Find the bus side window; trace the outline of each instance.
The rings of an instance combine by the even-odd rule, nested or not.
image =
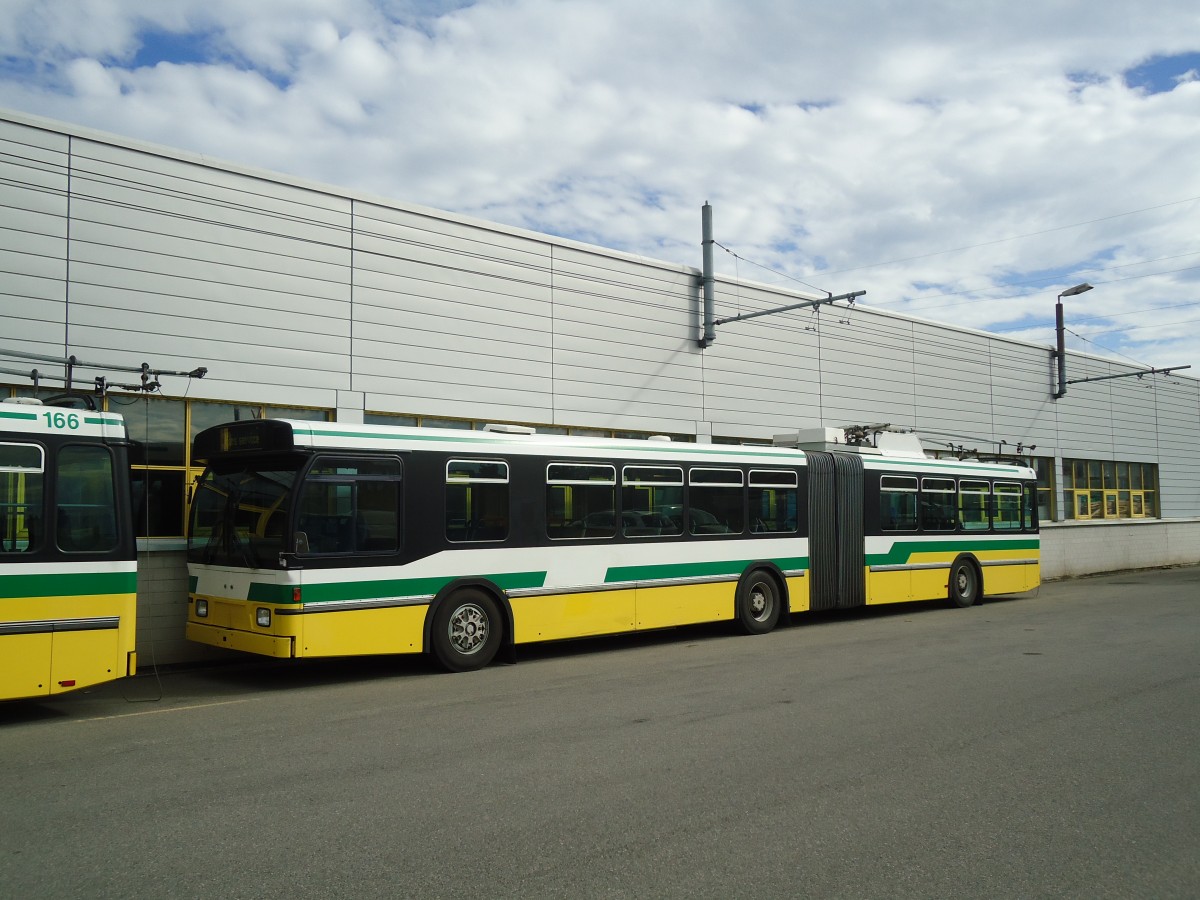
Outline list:
[[[446,470],[445,531],[447,540],[454,542],[467,542],[504,541],[508,538],[510,521],[509,508],[509,463],[500,460],[453,459],[448,461]]]
[[[970,481],[964,480],[959,483],[959,517],[964,530],[972,531],[989,530],[990,483],[984,481]]]
[[[957,530],[956,493],[956,486],[953,479],[941,478],[922,478],[920,500],[921,512],[921,530],[932,532],[950,532]]]
[[[119,540],[116,522],[116,504],[112,455],[106,447],[90,445],[70,445],[62,448],[58,455],[58,484],[56,522],[56,537],[59,548],[67,552],[107,552],[116,548]]]
[[[326,457],[320,459],[307,474],[300,494],[295,545],[297,552],[307,554],[394,553],[400,546],[399,511],[401,502],[402,470],[400,461],[393,457],[367,458],[340,458]],[[275,512],[254,507],[254,521],[261,524],[264,533],[255,537],[268,542],[278,539],[272,536]]]
[[[683,503],[683,469],[675,466],[629,465],[622,468],[622,507],[620,520],[623,535],[629,537],[662,536],[678,536],[682,534],[684,508]]]
[[[758,470],[752,469],[749,473],[749,505],[751,532],[767,534],[795,533],[797,529],[798,509],[798,476],[794,470]]]
[[[43,531],[41,524],[43,496],[44,456],[42,448],[34,444],[0,443],[0,554],[27,553],[39,549]]]
[[[898,531],[917,531],[917,477],[882,475],[881,479],[880,492],[880,527],[883,532]]]
[[[615,535],[615,500],[616,470],[614,465],[585,463],[551,463],[547,465],[546,525],[548,538],[555,539],[610,538]]]
[[[688,520],[689,530],[692,535],[726,534],[737,534],[743,532],[745,527],[745,512],[744,473],[739,469],[697,468],[689,469]]]
[[[994,486],[994,495],[995,507],[993,521],[994,530],[1018,530],[1022,528],[1022,487],[1018,484],[997,482]]]

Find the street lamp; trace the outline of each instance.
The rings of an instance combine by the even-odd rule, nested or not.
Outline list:
[[[1065,290],[1058,295],[1056,306],[1056,328],[1057,350],[1055,354],[1058,367],[1058,389],[1053,395],[1054,399],[1058,399],[1066,394],[1065,351],[1065,336],[1064,317],[1062,301],[1063,297],[1075,296],[1092,290],[1093,286],[1086,282],[1074,286]]]

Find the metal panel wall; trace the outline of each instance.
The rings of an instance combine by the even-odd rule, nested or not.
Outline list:
[[[898,425],[911,425],[916,420],[914,354],[912,324],[910,320],[858,310],[848,314],[840,310],[826,309],[819,325],[822,405],[826,423],[836,425],[886,422]]]
[[[1101,387],[1107,385],[1112,425],[1112,444],[1109,457],[1120,460],[1152,461],[1155,454],[1155,437],[1158,431],[1155,380],[1129,377],[1093,384],[1073,385],[1081,390]]]
[[[1038,455],[1053,456],[1058,442],[1057,403],[1052,396],[1053,373],[1048,349],[1021,344],[1005,339],[993,338],[989,340],[991,409],[995,440],[1006,440],[1011,445],[1038,446]]]
[[[1059,436],[1059,448],[1061,455],[1066,457],[1103,459],[1111,457],[1113,442],[1113,429],[1109,382],[1097,382],[1093,384],[1068,386],[1066,395],[1055,402]],[[1115,374],[1113,367],[1109,362],[1088,357],[1071,356],[1068,360],[1068,378],[1094,377]]]
[[[444,416],[542,422],[552,419],[550,251],[545,243],[497,231],[475,228],[421,214],[357,200],[354,205],[354,389],[365,393],[367,409]]]
[[[1200,382],[1173,376],[1167,379],[1156,379],[1156,455],[1159,466],[1161,514],[1165,517],[1200,516],[1200,392]],[[1148,438],[1147,444],[1153,446]]]
[[[920,433],[940,442],[975,446],[974,439],[980,435],[993,436],[993,414],[990,347],[987,337],[965,332],[957,332],[921,323],[914,326],[916,413],[913,423]]]
[[[730,323],[717,328],[717,340],[700,355],[703,370],[704,418],[711,422],[714,435],[765,437],[822,420],[818,334],[811,324],[811,314],[804,310]],[[715,286],[715,310],[717,318],[736,316],[786,305],[788,298],[766,289],[718,280]],[[699,334],[700,325],[698,317],[691,338]]]
[[[3,305],[3,339],[25,352],[64,356],[67,344],[66,323],[67,278],[67,196],[69,137],[0,119],[0,245],[0,301]]]
[[[567,245],[553,247],[554,409],[557,421],[594,427],[694,433],[703,415],[699,360],[694,341],[696,277],[676,268]]]
[[[333,405],[336,390],[349,388],[350,217],[348,201],[323,194],[76,137],[72,143],[70,250],[71,287],[69,319],[72,350],[102,358],[152,357],[158,366],[183,369],[206,365],[211,377],[193,386],[192,396]]]

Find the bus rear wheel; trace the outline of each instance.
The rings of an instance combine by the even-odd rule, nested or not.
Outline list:
[[[966,557],[959,557],[953,563],[950,571],[949,586],[949,598],[954,605],[961,608],[973,606],[979,599],[981,592],[981,581],[979,573],[973,561]]]
[[[778,622],[781,612],[781,596],[779,587],[774,577],[763,570],[755,570],[743,578],[737,589],[736,602],[738,620],[741,627],[747,634],[763,634],[771,631]]]
[[[444,601],[435,612],[431,634],[432,649],[439,662],[449,671],[460,672],[483,668],[490,663],[498,651],[502,638],[502,621],[496,601],[483,591],[471,587],[456,592]]]

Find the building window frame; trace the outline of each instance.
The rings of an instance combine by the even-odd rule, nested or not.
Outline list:
[[[1098,520],[1118,520],[1160,518],[1160,494],[1158,486],[1158,464],[1125,460],[1106,460],[1063,458],[1061,467],[1063,504],[1067,519],[1079,521]]]

